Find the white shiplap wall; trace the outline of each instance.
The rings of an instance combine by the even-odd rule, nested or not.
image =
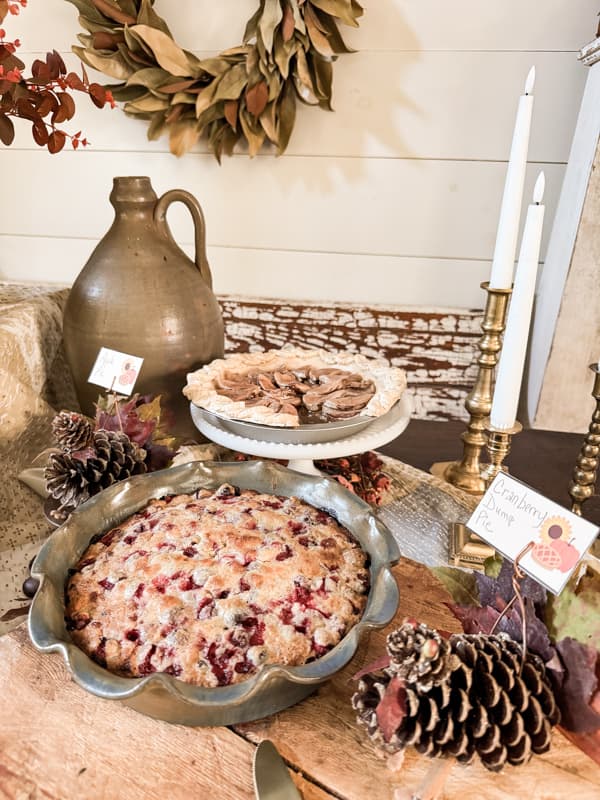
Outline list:
[[[546,170],[548,223],[553,219],[586,75],[576,56],[580,47],[594,37],[597,0],[487,0],[364,0],[365,14],[359,30],[345,30],[347,41],[360,52],[340,58],[334,67],[334,115],[302,106],[287,155],[277,159],[267,152],[250,161],[242,152],[218,166],[202,145],[179,161],[169,154],[166,141],[147,142],[145,123],[130,119],[118,111],[99,111],[81,98],[72,131],[82,128],[94,147],[53,156],[36,148],[26,130],[19,130],[14,146],[0,150],[0,169],[10,193],[0,218],[0,279],[71,282],[112,220],[108,198],[113,175],[149,174],[158,193],[177,187],[192,191],[203,205],[208,227],[209,256],[217,292],[298,299],[467,307],[481,306],[479,283],[488,276],[517,100],[531,64],[537,67],[536,99],[525,197],[529,196],[539,168]],[[180,45],[204,54],[238,43],[257,0],[157,0],[156,9],[167,19]],[[67,54],[79,30],[75,7],[63,0],[32,0],[20,17],[6,19],[7,30],[22,39],[24,60],[53,47]],[[191,252],[192,227],[184,209],[174,208],[170,216],[175,237]],[[551,225],[547,223],[543,249],[544,253]]]

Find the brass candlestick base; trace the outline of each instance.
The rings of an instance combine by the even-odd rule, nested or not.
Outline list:
[[[487,292],[487,299],[482,326],[483,334],[478,344],[480,355],[477,361],[479,369],[474,386],[464,402],[470,418],[467,428],[461,436],[463,443],[463,458],[458,462],[439,462],[431,466],[431,472],[438,477],[442,477],[451,484],[471,494],[482,495],[487,487],[481,475],[480,455],[488,439],[485,433],[486,421],[491,411],[492,399],[492,384],[506,320],[506,313],[512,289],[491,289],[487,282],[480,284]]]
[[[485,560],[495,554],[494,548],[487,544],[462,523],[455,523],[450,525],[449,562],[456,566],[468,567],[474,569],[483,570]],[[512,428],[505,430],[495,429],[486,424],[485,429],[489,431],[487,446],[490,462],[481,469],[480,476],[483,484],[486,489],[501,470],[508,471],[503,462],[510,450],[512,436],[521,431],[523,426],[517,421]]]
[[[481,476],[484,481],[487,488],[496,476],[501,470],[508,471],[503,465],[504,460],[510,451],[512,436],[522,431],[522,426],[517,420],[512,427],[508,429],[501,429],[488,427],[489,434],[487,446],[489,457],[489,463],[484,466],[481,472]]]
[[[588,432],[579,453],[569,486],[569,491],[572,501],[571,510],[578,515],[582,515],[582,504],[594,494],[599,461],[600,447],[600,370],[596,364],[591,364],[590,369],[594,374],[594,382],[592,394],[596,401],[596,407],[593,413]]]

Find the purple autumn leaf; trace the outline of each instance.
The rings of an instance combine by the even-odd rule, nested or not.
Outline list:
[[[448,604],[450,609],[460,621],[465,632],[469,634],[482,633],[489,633],[496,622],[499,615],[498,611],[490,606],[466,606],[462,605]]]
[[[500,572],[496,579],[482,573],[476,573],[476,579],[479,591],[481,605],[489,605],[495,608],[499,606],[503,607],[502,603],[498,603],[498,596],[504,603],[508,603],[512,598],[514,594],[512,583],[514,564],[508,559],[504,559]],[[524,576],[520,583],[522,594],[537,605],[544,605],[546,601],[546,590],[539,583],[528,576]]]
[[[522,642],[522,619],[519,606],[515,605],[497,622],[501,612],[491,606],[471,606],[449,605],[452,611],[461,623],[466,633],[489,633],[496,624],[495,633],[505,633],[518,642]],[[550,661],[555,654],[546,626],[536,615],[535,608],[529,598],[525,598],[526,627],[527,645],[528,650],[540,656],[544,662]]]
[[[600,729],[600,714],[590,708],[590,703],[598,687],[598,679],[596,675],[596,667],[599,655],[594,648],[583,644],[569,636],[558,642],[556,646],[564,665],[565,671],[564,678],[561,685],[556,692],[557,700],[562,714],[561,725],[567,729],[576,733],[589,733]]]

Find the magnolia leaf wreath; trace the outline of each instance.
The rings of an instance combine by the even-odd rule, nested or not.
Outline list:
[[[88,33],[77,36],[83,46],[72,48],[84,63],[121,82],[109,86],[115,99],[124,102],[125,113],[149,120],[148,138],[153,141],[168,131],[171,152],[179,156],[193,147],[200,137],[206,135],[209,147],[219,161],[224,153],[230,156],[237,141],[246,141],[250,157],[256,155],[265,141],[273,143],[280,155],[286,150],[294,126],[297,100],[332,111],[332,63],[339,54],[352,52],[345,44],[338,28],[339,22],[356,27],[363,10],[357,0],[260,0],[260,5],[247,24],[242,44],[226,50],[214,57],[200,59],[176,43],[166,23],[153,9],[154,0],[68,0],[79,9],[79,22]]]

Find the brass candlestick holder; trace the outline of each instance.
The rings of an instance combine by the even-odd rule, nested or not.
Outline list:
[[[480,285],[487,293],[487,300],[482,323],[482,336],[478,344],[480,355],[478,359],[478,374],[473,388],[465,400],[465,407],[470,417],[467,427],[461,436],[464,444],[462,460],[453,462],[439,462],[432,465],[430,472],[472,495],[482,495],[487,487],[481,473],[481,453],[487,442],[486,429],[486,421],[490,414],[492,402],[492,385],[506,321],[507,306],[513,289],[502,289],[490,288],[487,281]]]
[[[468,567],[474,569],[483,570],[485,560],[495,554],[494,548],[484,542],[463,523],[453,523],[450,527],[449,561],[456,566]],[[504,460],[510,451],[512,436],[522,431],[522,425],[517,421],[510,429],[500,429],[491,427],[488,419],[484,424],[484,430],[488,430],[487,447],[490,462],[481,469],[481,478],[486,489],[501,470],[508,471],[503,465]]]
[[[508,471],[503,465],[504,460],[510,451],[512,438],[516,434],[522,431],[522,426],[517,420],[512,427],[508,429],[501,429],[495,428],[490,425],[487,429],[489,433],[487,447],[490,462],[483,467],[481,474],[487,488],[502,469]]]
[[[569,486],[569,493],[572,500],[571,510],[576,514],[581,515],[583,503],[594,495],[599,461],[600,447],[600,370],[597,364],[591,364],[589,368],[594,374],[594,380],[592,395],[596,401],[596,406],[592,416],[588,432],[579,453]]]

